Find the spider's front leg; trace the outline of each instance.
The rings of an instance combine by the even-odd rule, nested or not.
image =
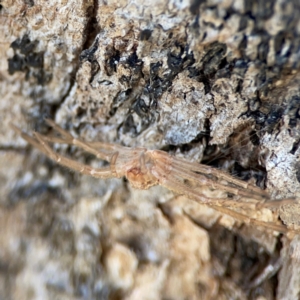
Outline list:
[[[115,173],[114,169],[116,158],[117,160],[118,152],[114,153],[111,159],[112,163],[110,166],[103,168],[93,168],[89,166],[68,158],[64,156],[58,154],[51,149],[51,148],[44,139],[43,136],[38,133],[33,133],[36,138],[44,148],[47,156],[48,156],[59,164],[60,164],[67,167],[71,169],[79,172],[83,174],[90,175],[94,177],[101,178],[110,178],[115,177]]]
[[[43,139],[51,143],[63,143],[77,146],[90,153],[94,154],[97,158],[105,160],[110,162],[112,159],[112,153],[119,152],[120,148],[116,145],[105,143],[99,142],[93,143],[82,141],[81,139],[73,137],[70,133],[63,129],[53,121],[47,118],[45,120],[47,123],[49,125],[63,137],[59,138],[51,136],[52,137],[43,136]],[[101,150],[96,149],[100,148]]]
[[[110,166],[103,168],[93,168],[87,165],[78,162],[72,159],[66,157],[55,152],[49,145],[46,141],[52,141],[50,137],[46,137],[38,133],[34,133],[34,138],[23,132],[17,127],[12,124],[13,129],[21,135],[23,139],[24,139],[30,144],[37,148],[47,156],[59,164],[64,166],[75,171],[88,175],[99,178],[109,178],[116,177],[115,166],[116,161],[118,156],[118,152],[114,152],[113,154],[109,156],[111,164]],[[66,135],[65,131],[59,127],[64,134]],[[74,139],[69,133],[67,133],[69,138],[71,137]],[[73,144],[73,141],[68,143]],[[54,141],[58,138],[54,138]],[[65,140],[59,140],[62,142]]]

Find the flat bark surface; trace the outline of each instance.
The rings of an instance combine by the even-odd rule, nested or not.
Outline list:
[[[271,230],[242,222],[159,186],[146,190],[136,190],[124,179],[98,179],[78,174],[58,165],[23,140],[10,126],[10,121],[29,133],[35,130],[44,134],[52,134],[43,117],[48,117],[77,137],[90,141],[98,141],[163,150],[192,162],[210,165],[267,190],[272,199],[300,198],[300,121],[300,49],[300,6],[294,1],[152,1],[147,4],[143,1],[2,0],[0,8],[0,247],[0,299],[296,299],[300,293],[300,250],[299,235],[279,234]],[[281,221],[288,229],[300,226],[299,205],[296,200],[294,204],[284,205],[276,210]],[[95,158],[74,147],[55,145],[57,152],[94,167],[104,166]],[[269,221],[270,210],[249,211],[249,217]]]

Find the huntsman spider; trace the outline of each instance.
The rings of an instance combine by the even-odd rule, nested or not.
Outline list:
[[[76,138],[49,119],[44,119],[60,136],[44,136],[37,132],[33,132],[33,137],[23,132],[17,127],[13,125],[14,130],[20,134],[27,142],[37,148],[47,156],[61,165],[78,172],[98,178],[126,177],[134,189],[147,189],[155,185],[161,185],[178,194],[182,194],[193,200],[203,204],[207,204],[219,212],[227,214],[235,219],[246,223],[264,227],[274,231],[284,233],[290,231],[287,227],[278,222],[267,222],[252,218],[247,214],[241,212],[240,208],[248,207],[248,209],[253,211],[268,207],[276,207],[290,200],[278,201],[268,201],[269,197],[267,193],[259,188],[248,183],[235,178],[225,172],[206,165],[188,162],[188,161],[174,157],[163,151],[157,150],[148,150],[145,148],[131,148],[118,145],[100,142],[86,142],[78,138]],[[100,159],[109,162],[109,166],[101,168],[94,168],[61,155],[55,152],[49,145],[49,143],[56,143],[74,145],[80,147],[85,151],[94,155]],[[222,197],[217,192],[221,191]]]

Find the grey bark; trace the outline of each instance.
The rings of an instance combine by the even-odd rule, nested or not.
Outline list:
[[[299,262],[299,237],[279,236],[267,230],[246,225],[159,187],[144,191],[133,190],[123,179],[100,180],[76,174],[56,165],[17,136],[8,123],[12,122],[27,131],[50,132],[42,117],[50,117],[73,134],[88,139],[164,150],[192,161],[210,164],[267,189],[273,199],[299,196],[299,118],[300,6],[294,1],[159,1],[150,3],[123,1],[23,1],[2,0],[0,15],[1,41],[0,52],[0,119],[0,187],[0,299],[256,299],[260,296],[266,299],[296,299],[300,293]],[[299,208],[296,204],[282,208],[279,216],[287,226],[299,226]],[[73,148],[57,147],[59,151],[91,165],[98,166],[98,161]]]

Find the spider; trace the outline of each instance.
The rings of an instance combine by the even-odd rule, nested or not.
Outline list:
[[[155,185],[161,185],[178,194],[183,194],[189,198],[202,204],[207,204],[216,210],[226,214],[240,221],[251,224],[268,228],[274,231],[285,233],[289,231],[293,231],[281,224],[261,221],[250,217],[247,213],[242,213],[240,210],[246,207],[252,211],[264,208],[272,208],[294,200],[266,201],[270,199],[267,192],[257,187],[233,177],[225,172],[206,165],[188,162],[187,160],[177,158],[161,150],[149,150],[145,148],[134,148],[124,147],[119,145],[100,142],[86,142],[78,138],[74,138],[71,134],[64,130],[53,121],[49,119],[44,120],[60,135],[56,136],[45,136],[35,131],[31,137],[16,126],[12,125],[15,131],[21,135],[27,142],[37,148],[47,156],[61,165],[78,172],[98,178],[126,177],[132,186],[137,189],[147,189]],[[50,147],[49,143],[61,143],[77,146],[103,160],[109,162],[109,166],[101,168],[93,168],[57,153]]]

